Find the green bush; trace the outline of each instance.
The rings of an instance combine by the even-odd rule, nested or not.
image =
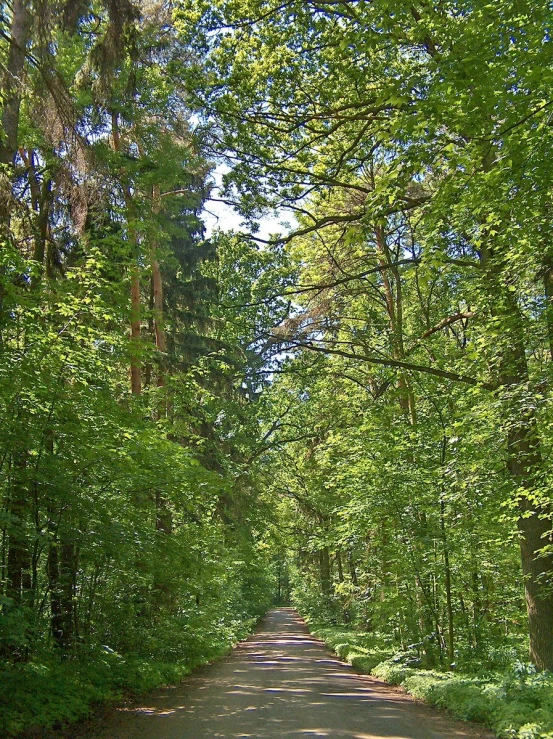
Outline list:
[[[375,669],[377,665],[381,663],[383,659],[382,653],[373,653],[375,654],[361,655],[355,655],[349,660],[348,660],[354,669],[359,672],[369,674]]]
[[[96,662],[28,663],[0,670],[0,735],[11,736],[31,727],[40,727],[48,729],[86,717],[95,703],[119,701],[124,693],[142,693],[157,687],[177,682],[190,672],[190,666],[184,663],[171,664],[122,659],[111,654]]]
[[[416,674],[416,670],[404,666],[390,660],[387,660],[377,665],[371,672],[371,674],[393,685],[400,685],[409,677]]]
[[[120,701],[123,695],[144,693],[159,687],[178,683],[196,667],[226,654],[234,643],[249,634],[257,619],[253,617],[225,620],[197,632],[193,640],[189,641],[185,659],[166,659],[149,655],[124,657],[108,647],[83,648],[74,658],[62,662],[54,660],[51,656],[25,663],[6,665],[0,669],[0,736],[14,736],[23,731],[37,727],[47,730],[71,723],[88,716],[95,704]],[[165,635],[158,645],[170,640],[170,633]],[[179,641],[179,635],[173,632],[174,640]],[[150,638],[149,647],[155,646]]]
[[[363,632],[348,631],[341,628],[317,624],[310,624],[310,629],[312,634],[323,641],[342,659],[348,662],[352,667],[360,672],[369,673],[378,665],[392,656],[393,652],[391,648],[377,646],[380,639],[378,634]]]

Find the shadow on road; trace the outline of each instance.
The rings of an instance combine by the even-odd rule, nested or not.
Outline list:
[[[241,644],[229,658],[201,670],[178,687],[159,692],[143,703],[121,709],[115,725],[107,726],[92,736],[114,739],[210,739],[218,738],[287,739],[306,737],[332,737],[336,739],[465,739],[488,736],[467,725],[447,719],[440,714],[375,680],[356,675],[348,665],[331,657],[325,646],[310,636],[303,622],[292,608],[280,608],[269,612],[257,633]]]

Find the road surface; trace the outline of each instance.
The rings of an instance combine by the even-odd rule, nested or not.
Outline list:
[[[87,737],[117,739],[306,739],[310,737],[331,737],[337,739],[473,739],[491,736],[467,724],[452,720],[379,681],[355,673],[350,666],[333,657],[322,643],[312,638],[294,609],[280,608],[269,612],[263,621],[259,631],[237,647],[228,658],[200,670],[177,687],[159,691],[135,705],[120,708],[112,718],[104,718],[103,724],[92,728]]]

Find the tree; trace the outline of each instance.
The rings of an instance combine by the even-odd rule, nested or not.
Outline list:
[[[531,658],[539,668],[552,668],[550,570],[547,533],[550,528],[547,495],[542,496],[541,480],[546,472],[537,420],[527,408],[540,406],[541,396],[526,365],[531,343],[523,306],[534,275],[542,272],[542,257],[535,247],[545,223],[538,193],[551,192],[550,174],[540,165],[549,149],[546,46],[548,10],[531,4],[443,4],[436,8],[384,2],[288,3],[284,6],[254,1],[240,4],[181,2],[181,29],[207,56],[215,84],[197,89],[208,114],[220,122],[225,148],[240,160],[227,180],[241,197],[243,213],[252,213],[269,202],[301,214],[302,225],[295,235],[326,234],[336,226],[380,227],[387,217],[410,212],[424,234],[423,261],[436,261],[448,275],[455,266],[462,279],[478,281],[478,351],[487,369],[472,375],[431,360],[420,364],[373,352],[363,354],[363,361],[486,387],[502,396],[509,429],[505,439],[505,461],[512,479],[512,494],[519,499],[522,564],[528,607]],[[355,204],[355,208],[337,208],[318,216],[317,209],[333,192]],[[465,310],[455,307],[454,312],[440,315],[433,326],[446,326]],[[359,358],[358,342],[339,349],[351,359]],[[337,352],[327,343],[309,344],[311,351]],[[375,186],[368,175],[376,166],[384,171]]]
[[[261,541],[263,515],[256,480],[248,473],[246,459],[258,443],[259,426],[241,383],[260,363],[242,350],[244,326],[229,328],[219,310],[218,295],[231,290],[230,264],[222,277],[214,265],[226,246],[204,241],[200,213],[209,190],[205,131],[193,121],[188,91],[181,72],[192,56],[176,37],[168,5],[145,3],[58,3],[16,3],[8,12],[0,53],[9,66],[4,83],[1,138],[6,198],[0,276],[0,377],[2,540],[2,656],[10,664],[47,656],[82,658],[103,643],[130,655],[151,656],[157,642],[157,658],[184,652],[191,661],[215,648],[266,603],[270,586]],[[231,276],[235,289],[248,291],[250,274]],[[233,443],[229,431],[240,422],[245,429]],[[216,639],[215,623],[226,626]]]

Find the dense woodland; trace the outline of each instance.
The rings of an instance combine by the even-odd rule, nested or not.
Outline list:
[[[80,717],[90,701],[175,679],[241,637],[271,603],[292,601],[304,616],[362,634],[409,665],[448,671],[504,670],[553,671],[552,396],[553,368],[553,14],[548,3],[522,0],[109,0],[15,0],[0,3],[0,606],[1,677],[10,731]],[[202,217],[215,200],[242,215],[244,230],[206,232]],[[269,213],[289,222],[272,238],[259,238],[258,225]],[[52,696],[56,688],[75,697],[65,714]],[[215,170],[223,173],[223,186],[214,188]]]

